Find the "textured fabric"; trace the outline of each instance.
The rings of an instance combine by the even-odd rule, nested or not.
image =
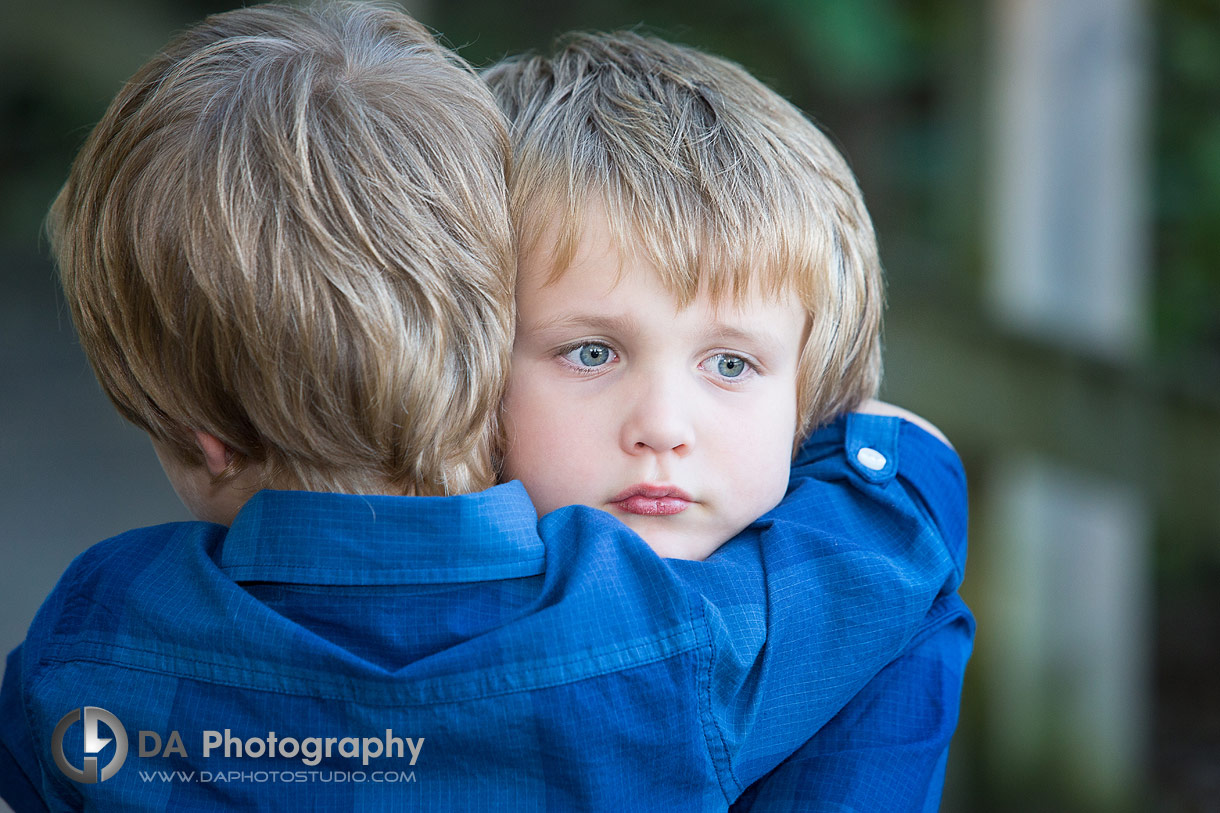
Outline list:
[[[724,810],[747,789],[819,788],[819,736],[841,751],[871,741],[883,770],[893,727],[913,727],[917,702],[900,703],[906,692],[929,695],[923,661],[938,661],[947,685],[957,678],[973,627],[943,618],[969,619],[955,595],[964,560],[965,492],[960,464],[951,450],[914,426],[889,418],[853,415],[819,431],[801,448],[784,502],[702,563],[663,560],[609,514],[581,507],[561,509],[536,522],[526,494],[517,482],[454,498],[399,498],[264,491],[254,496],[231,528],[188,522],[136,530],[94,546],[74,562],[37,615],[24,644],[11,654],[0,699],[0,788],[16,809],[77,809],[222,810],[256,805],[286,809],[575,810]],[[53,730],[68,714],[92,705],[117,716],[130,742],[126,760],[115,775],[93,785],[72,781],[53,762]],[[88,725],[70,718],[62,748],[68,766],[111,765],[116,744],[84,743]],[[951,726],[952,709],[930,709],[925,723]],[[955,644],[930,653],[927,643],[945,636]],[[856,708],[875,688],[885,703]],[[114,738],[113,729],[95,723],[97,737]],[[928,786],[940,793],[935,768]]]
[[[923,629],[905,653],[867,684],[836,717],[770,774],[752,785],[730,809],[736,813],[763,811],[770,813],[838,813],[852,811],[938,811],[949,744],[957,723],[962,680],[974,631],[973,618],[956,595],[939,598]]]

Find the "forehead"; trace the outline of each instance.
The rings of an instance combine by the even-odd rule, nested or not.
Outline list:
[[[759,304],[789,305],[794,302],[805,304],[807,297],[793,274],[780,272],[763,257],[753,264],[744,260],[739,249],[726,251],[725,240],[707,240],[706,235],[692,235],[680,225],[645,226],[608,208],[596,197],[565,214],[552,210],[530,216],[522,231],[517,295],[519,307],[523,300],[562,298],[575,292],[585,297],[607,296],[626,284],[637,297],[667,295],[679,310],[699,301],[717,311],[729,312]]]

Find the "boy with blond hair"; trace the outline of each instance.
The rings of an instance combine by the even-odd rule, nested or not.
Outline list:
[[[664,555],[699,559],[780,501],[793,448],[811,429],[874,398],[880,382],[881,271],[872,225],[850,169],[825,136],[789,104],[733,63],[626,31],[611,35],[571,35],[555,57],[507,60],[484,74],[509,118],[515,141],[510,191],[521,253],[514,373],[505,410],[511,428],[506,472],[520,478],[545,511],[580,500],[570,498],[588,487],[591,473],[561,470],[563,460],[605,466],[605,455],[573,453],[570,439],[550,429],[557,417],[526,408],[537,400],[589,414],[579,387],[568,387],[565,398],[537,395],[551,369],[548,344],[577,347],[583,331],[609,321],[638,335],[632,363],[617,364],[620,348],[604,338],[585,343],[605,352],[583,373],[638,372],[682,314],[710,335],[691,337],[729,361],[728,375],[704,376],[734,390],[723,413],[713,402],[701,403],[709,421],[730,428],[766,460],[754,477],[765,482],[765,493],[735,499],[736,514],[688,548],[661,540],[684,533],[670,527],[690,516],[617,513]],[[666,299],[660,321],[634,318],[643,301]],[[785,352],[770,364],[748,351],[765,339]],[[774,401],[786,405],[785,415],[766,415],[761,426],[741,426]],[[784,386],[758,403],[742,405],[761,384]],[[716,464],[737,482],[735,493],[749,487],[751,478]],[[688,401],[700,399],[699,390],[676,393]],[[764,427],[777,425],[775,435],[763,440]],[[594,397],[605,402],[604,377]],[[751,334],[785,328],[783,336]],[[580,280],[566,276],[574,270],[587,272]],[[599,302],[606,314],[586,313]],[[757,322],[757,332],[734,322]],[[625,302],[608,302],[617,289]],[[749,306],[758,314],[733,313]],[[590,431],[607,423],[590,420]],[[651,325],[659,336],[642,335]]]
[[[784,502],[793,450],[815,428],[855,410],[890,413],[886,446],[851,435],[866,418],[856,413],[831,425],[847,434],[847,450],[861,477],[899,489],[911,481],[926,487],[948,471],[953,456],[939,432],[916,416],[874,401],[880,380],[881,269],[872,225],[850,168],[822,132],[782,98],[730,61],[632,32],[567,35],[553,55],[510,58],[483,73],[510,119],[515,158],[509,188],[520,246],[517,332],[504,415],[508,438],[505,473],[522,481],[541,514],[573,503],[597,507],[621,519],[662,556],[702,560],[760,516],[774,526],[798,516],[794,499]],[[834,723],[748,792],[740,805],[906,810],[937,808],[973,628],[969,613],[954,595],[939,599],[914,648],[870,683]],[[889,482],[901,459],[905,476]]]
[[[893,425],[869,416],[812,436],[801,448],[782,519],[753,524],[707,563],[665,562],[611,515],[575,506],[538,518],[519,482],[492,487],[492,453],[511,346],[515,259],[504,174],[510,144],[494,99],[473,73],[408,17],[376,6],[333,4],[307,9],[263,5],[214,16],[176,38],[126,85],[87,141],[51,214],[53,243],[80,340],[115,406],[152,437],[170,480],[200,521],[137,529],[94,546],[69,567],[8,662],[0,698],[0,792],[18,810],[101,808],[162,810],[254,807],[338,809],[722,809],[809,737],[925,628],[938,593],[955,589],[960,473],[953,456],[904,431],[892,448],[928,455],[902,486],[897,458],[884,477],[868,479],[850,464],[851,442],[887,443]]]

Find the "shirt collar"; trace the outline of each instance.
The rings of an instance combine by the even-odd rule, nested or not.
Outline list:
[[[352,585],[441,583],[482,581],[538,575],[544,571],[545,549],[536,529],[537,516],[522,485],[516,481],[473,494],[448,497],[403,497],[264,490],[254,495],[239,513],[228,532],[219,557],[219,567],[235,581],[265,581],[307,584]]]

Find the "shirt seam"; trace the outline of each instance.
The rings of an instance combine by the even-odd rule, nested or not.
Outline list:
[[[37,681],[33,678],[27,662],[31,656],[30,649],[28,643],[23,645],[19,667],[21,671],[19,678],[18,685],[20,692],[19,701],[24,721],[30,736],[30,741],[35,753],[34,757],[39,773],[37,788],[45,803],[45,797],[47,790],[45,786],[45,776],[46,770],[40,755],[48,752],[38,729],[34,724],[35,715],[29,701],[33,695],[33,687]]]
[[[954,593],[955,601],[946,596],[942,596],[935,599],[922,624],[903,648],[904,653],[925,640],[945,626],[962,619],[973,626],[973,617],[967,605]]]
[[[425,578],[429,581],[458,577],[469,579],[472,574],[484,578],[474,579],[490,581],[505,577],[500,573],[488,571],[501,571],[505,569],[522,569],[515,577],[525,577],[542,574],[546,560],[543,556],[524,560],[506,560],[502,562],[482,563],[477,565],[416,568],[390,568],[365,571],[325,567],[314,564],[298,564],[270,562],[263,562],[256,565],[246,564],[219,564],[219,569],[235,581],[275,581],[275,572],[314,572],[328,581],[318,583],[334,584],[334,579],[360,579],[360,584],[383,583],[368,581],[373,579],[413,577],[417,579]],[[384,582],[384,584],[413,583],[409,582]]]
[[[32,660],[40,667],[44,662],[44,658],[32,656],[27,641],[22,656],[22,684],[29,689],[22,692],[21,705],[35,753],[34,758],[39,770],[38,790],[46,809],[51,810],[50,800],[62,800],[62,793],[71,786],[68,780],[56,771],[51,771],[51,765],[45,761],[44,755],[51,752],[49,733],[36,724],[38,715],[33,707],[33,699],[39,696],[38,689],[49,680],[49,676],[42,674],[41,670],[27,670],[27,661]],[[74,708],[81,708],[79,702]]]
[[[703,670],[704,676],[701,694],[704,698],[706,713],[704,725],[704,739],[719,787],[727,804],[731,804],[741,793],[743,789],[733,770],[732,759],[724,732],[716,719],[712,694],[712,687],[716,657],[716,649],[713,643],[711,628],[705,608],[699,607],[699,619],[706,638],[705,643],[708,654],[707,665]],[[718,744],[721,754],[721,760],[716,759],[715,748]],[[725,777],[721,774],[727,774],[728,786]],[[720,763],[724,763],[724,768],[720,768]]]
[[[304,685],[316,691],[308,694],[286,688],[255,686],[213,675],[183,674],[146,663],[128,663],[106,658],[100,655],[63,655],[46,652],[39,660],[40,665],[86,663],[136,670],[183,680],[192,680],[251,691],[258,691],[292,697],[306,696],[329,700],[353,701],[370,706],[425,706],[464,702],[504,696],[575,683],[667,660],[698,648],[697,633],[688,625],[648,641],[653,646],[685,638],[694,633],[696,640],[678,644],[674,649],[657,653],[626,663],[612,665],[572,677],[527,681],[521,686],[485,692],[456,693],[450,697],[395,699],[376,701],[359,700],[340,691],[342,685],[306,679]],[[240,670],[243,674],[256,675],[282,681],[288,676],[279,672],[251,668],[246,665],[230,665],[108,642],[85,639],[73,642],[72,646],[83,644],[113,651],[124,651],[162,659],[170,659],[223,671]],[[580,661],[574,658],[543,666],[539,671],[562,669]],[[638,650],[644,645],[612,648],[603,653],[606,657]],[[52,676],[44,673],[33,679],[32,688],[49,680]],[[395,687],[378,687],[378,694],[393,693]],[[429,678],[429,682],[450,682],[451,677]]]

